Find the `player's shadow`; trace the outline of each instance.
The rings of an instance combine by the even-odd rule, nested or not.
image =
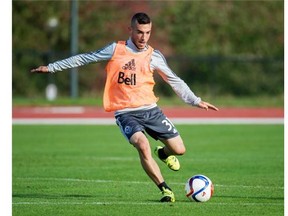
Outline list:
[[[284,196],[282,197],[270,197],[266,196],[268,197],[254,196],[238,196],[226,195],[216,196],[218,195],[213,195],[212,199],[213,198],[225,198],[240,199],[255,199],[260,200],[258,199],[269,200],[284,200]]]
[[[224,195],[219,196],[215,195],[212,195],[214,196],[210,199],[214,199],[212,200],[219,198],[223,199],[227,198],[232,199],[239,199],[244,200],[242,199],[251,200],[253,199],[258,200],[271,200],[278,201],[280,200],[284,201],[284,197],[269,197],[253,196],[240,196]],[[177,199],[176,202],[186,203],[190,203],[192,202],[188,199]],[[149,202],[158,203],[161,201],[157,200],[153,200],[149,199],[151,200],[146,200]],[[170,204],[172,205],[172,203],[167,203]]]

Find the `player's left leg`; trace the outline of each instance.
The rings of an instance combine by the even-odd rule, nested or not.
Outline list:
[[[155,151],[154,151],[158,158],[164,162],[171,170],[178,171],[180,168],[180,164],[178,160],[175,155],[180,155],[184,154],[186,150],[182,139],[173,123],[165,115],[157,106],[156,108],[150,111],[148,117],[147,121],[145,123],[145,129],[148,134],[156,140],[160,140],[165,146],[164,147],[158,146],[156,147]]]
[[[182,139],[180,135],[177,136],[169,139],[161,139],[161,142],[165,145],[164,149],[164,153],[168,156],[173,155],[183,155],[185,153],[186,149]]]
[[[171,170],[178,171],[180,168],[180,164],[178,160],[175,155],[183,155],[185,152],[185,147],[180,136],[178,135],[179,136],[170,139],[164,140],[160,140],[164,143],[165,147],[157,146],[154,152]]]

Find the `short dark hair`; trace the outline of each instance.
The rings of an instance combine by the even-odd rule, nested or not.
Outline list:
[[[133,26],[136,24],[136,20],[139,24],[147,24],[151,23],[151,19],[150,18],[147,14],[143,13],[138,13],[134,14],[131,20],[131,26]]]

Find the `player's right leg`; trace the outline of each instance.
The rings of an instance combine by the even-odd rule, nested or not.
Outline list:
[[[175,198],[174,194],[170,188],[165,183],[163,178],[159,167],[155,160],[153,159],[149,142],[146,136],[141,132],[135,132],[130,139],[130,143],[134,145],[134,146],[137,150],[140,158],[141,164],[146,173],[159,188],[161,191],[162,195],[161,202],[175,202]]]
[[[147,174],[151,179],[158,187],[161,190],[162,194],[161,202],[174,202],[175,198],[172,191],[167,185],[164,180],[158,165],[152,156],[150,144],[147,138],[143,132],[144,128],[141,122],[141,112],[137,112],[137,116],[130,113],[123,114],[116,117],[116,121],[126,139],[137,149],[140,158],[141,164],[143,168]]]
[[[156,185],[157,185],[163,182],[164,180],[160,171],[160,169],[158,165],[151,155],[151,150],[149,142],[146,136],[141,132],[135,132],[130,139],[130,142],[137,150],[140,158],[141,164],[143,168],[147,174],[152,180]]]

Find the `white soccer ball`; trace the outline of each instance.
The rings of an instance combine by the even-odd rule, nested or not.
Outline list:
[[[205,202],[209,200],[212,196],[214,191],[214,187],[212,181],[206,176],[199,174],[197,175],[195,175],[188,179],[185,186],[186,196],[192,201],[201,202]]]

